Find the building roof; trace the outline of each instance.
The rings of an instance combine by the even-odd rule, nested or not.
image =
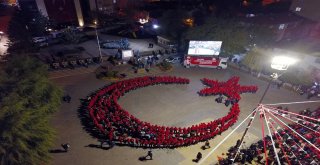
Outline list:
[[[290,10],[297,15],[301,16],[305,18],[313,21],[320,22],[320,14],[319,10],[320,2],[319,0],[292,0],[292,4],[291,5]]]
[[[320,56],[319,51],[320,53],[320,41],[316,39],[308,38],[304,39],[296,40],[286,40],[280,41],[275,44],[277,48],[285,49],[289,50],[303,54],[304,53],[310,55],[319,57]]]
[[[258,15],[251,17],[247,17],[241,18],[241,21],[248,23],[266,25],[276,25],[289,23],[298,22],[303,20],[304,19],[300,17],[289,12],[284,12],[286,13],[267,14],[262,15]]]

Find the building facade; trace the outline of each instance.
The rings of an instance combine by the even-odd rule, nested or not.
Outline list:
[[[96,11],[102,12],[105,14],[110,14],[116,13],[116,14],[132,9],[138,8],[145,3],[153,0],[18,0],[19,7],[26,9],[30,11],[35,11],[39,10],[44,15],[48,17],[49,19],[54,21],[59,24],[70,23],[76,24],[80,26],[84,26],[85,22],[90,22],[85,20],[86,19],[92,18],[92,12],[98,12]]]
[[[292,5],[291,3],[290,11],[296,15],[300,16],[306,19],[298,28],[297,31],[299,31],[299,32],[298,36],[303,37],[318,39],[320,38],[320,14],[319,9],[320,5],[320,1],[316,0],[292,0]]]

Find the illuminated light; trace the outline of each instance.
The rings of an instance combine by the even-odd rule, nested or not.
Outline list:
[[[1,35],[5,33],[1,31],[0,32]]]
[[[244,0],[243,2],[243,6],[248,6],[248,1]]]
[[[144,24],[148,22],[148,19],[142,19],[140,18],[138,22],[142,24]]]
[[[154,24],[153,27],[154,29],[158,29],[159,27],[159,25]]]
[[[97,19],[96,21],[95,19],[93,23],[96,25],[97,25],[98,21],[97,23]]]
[[[194,23],[194,20],[191,18],[186,18],[188,19],[184,19],[184,24],[188,26],[192,27]]]
[[[295,64],[298,60],[290,57],[284,56],[277,56],[273,58],[272,61],[271,66],[273,69],[282,70],[287,70],[287,68],[291,65]]]
[[[84,26],[84,22],[79,20],[79,26],[82,27]]]

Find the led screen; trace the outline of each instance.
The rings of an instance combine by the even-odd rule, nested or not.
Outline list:
[[[122,50],[122,58],[129,58],[133,57],[133,53],[132,50]]]
[[[191,41],[189,42],[188,55],[219,55],[222,43],[222,41]]]

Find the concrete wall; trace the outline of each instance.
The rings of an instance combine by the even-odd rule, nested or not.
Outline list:
[[[75,7],[78,21],[79,26],[83,26],[84,24],[84,22],[81,8],[80,1],[78,0],[74,0]]]
[[[45,5],[44,0],[36,0],[36,2],[38,9],[44,16],[48,17],[48,15],[47,10]]]

